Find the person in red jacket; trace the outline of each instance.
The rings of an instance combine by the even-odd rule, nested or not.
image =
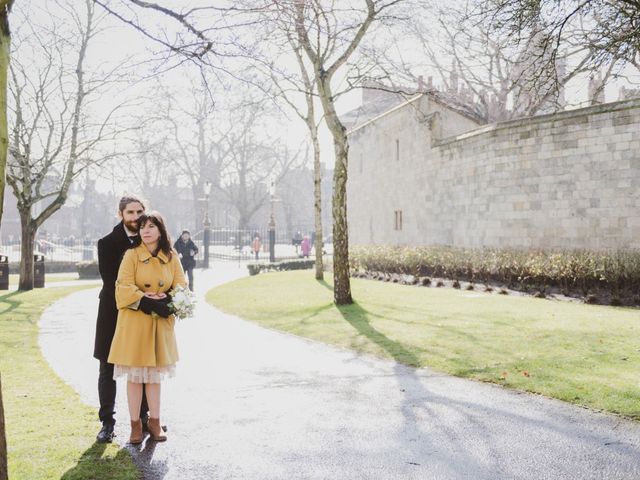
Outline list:
[[[261,247],[261,243],[259,235],[256,234],[252,242],[252,251],[254,252],[255,256],[255,260],[259,260],[259,255]]]

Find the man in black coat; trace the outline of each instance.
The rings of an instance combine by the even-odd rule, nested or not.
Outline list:
[[[178,253],[184,272],[188,276],[189,288],[193,292],[194,285],[193,270],[196,264],[195,255],[199,252],[197,247],[190,237],[190,232],[184,229],[179,239],[175,242],[174,247]]]
[[[98,241],[98,261],[100,274],[103,282],[103,286],[100,292],[94,351],[94,357],[100,361],[98,388],[100,405],[99,416],[103,426],[97,436],[97,443],[110,443],[114,437],[116,387],[116,383],[113,379],[114,365],[107,361],[116,326],[118,312],[115,297],[115,285],[120,265],[125,252],[132,246],[138,235],[137,220],[144,212],[145,208],[143,202],[135,196],[129,195],[121,198],[118,208],[118,214],[122,221],[114,227],[112,232]],[[148,416],[148,408],[146,398],[143,392],[143,399],[141,407],[141,416],[144,424]]]

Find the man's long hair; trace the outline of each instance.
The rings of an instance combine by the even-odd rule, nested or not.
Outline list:
[[[132,194],[127,194],[120,198],[118,206],[118,210],[121,214],[123,212],[128,204],[136,202],[140,204],[145,210],[145,203],[142,198]]]
[[[160,237],[158,241],[158,247],[154,255],[161,251],[167,256],[170,261],[172,254],[172,245],[171,240],[166,228],[164,220],[160,213],[156,211],[152,211],[143,214],[138,218],[137,223],[139,232],[146,223],[149,222],[153,223],[160,231]],[[143,242],[140,234],[135,242],[135,246],[139,245]]]

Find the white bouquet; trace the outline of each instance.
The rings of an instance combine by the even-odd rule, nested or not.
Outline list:
[[[173,309],[175,317],[180,320],[192,317],[193,315],[196,301],[192,292],[186,286],[179,285],[169,292],[172,298],[172,302],[168,305]]]

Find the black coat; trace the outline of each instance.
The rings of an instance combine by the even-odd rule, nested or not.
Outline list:
[[[125,253],[132,245],[122,222],[115,226],[112,232],[98,241],[98,257],[99,271],[103,282],[103,286],[99,296],[99,301],[94,350],[94,357],[102,361],[107,361],[116,326],[118,313],[115,298],[115,285],[120,264]]]
[[[184,270],[190,269],[195,267],[196,263],[195,259],[195,255],[198,253],[198,249],[194,242],[190,239],[186,242],[185,242],[180,238],[175,242],[174,247],[177,252],[183,256],[180,259]],[[193,256],[189,254],[192,250],[194,252]]]

